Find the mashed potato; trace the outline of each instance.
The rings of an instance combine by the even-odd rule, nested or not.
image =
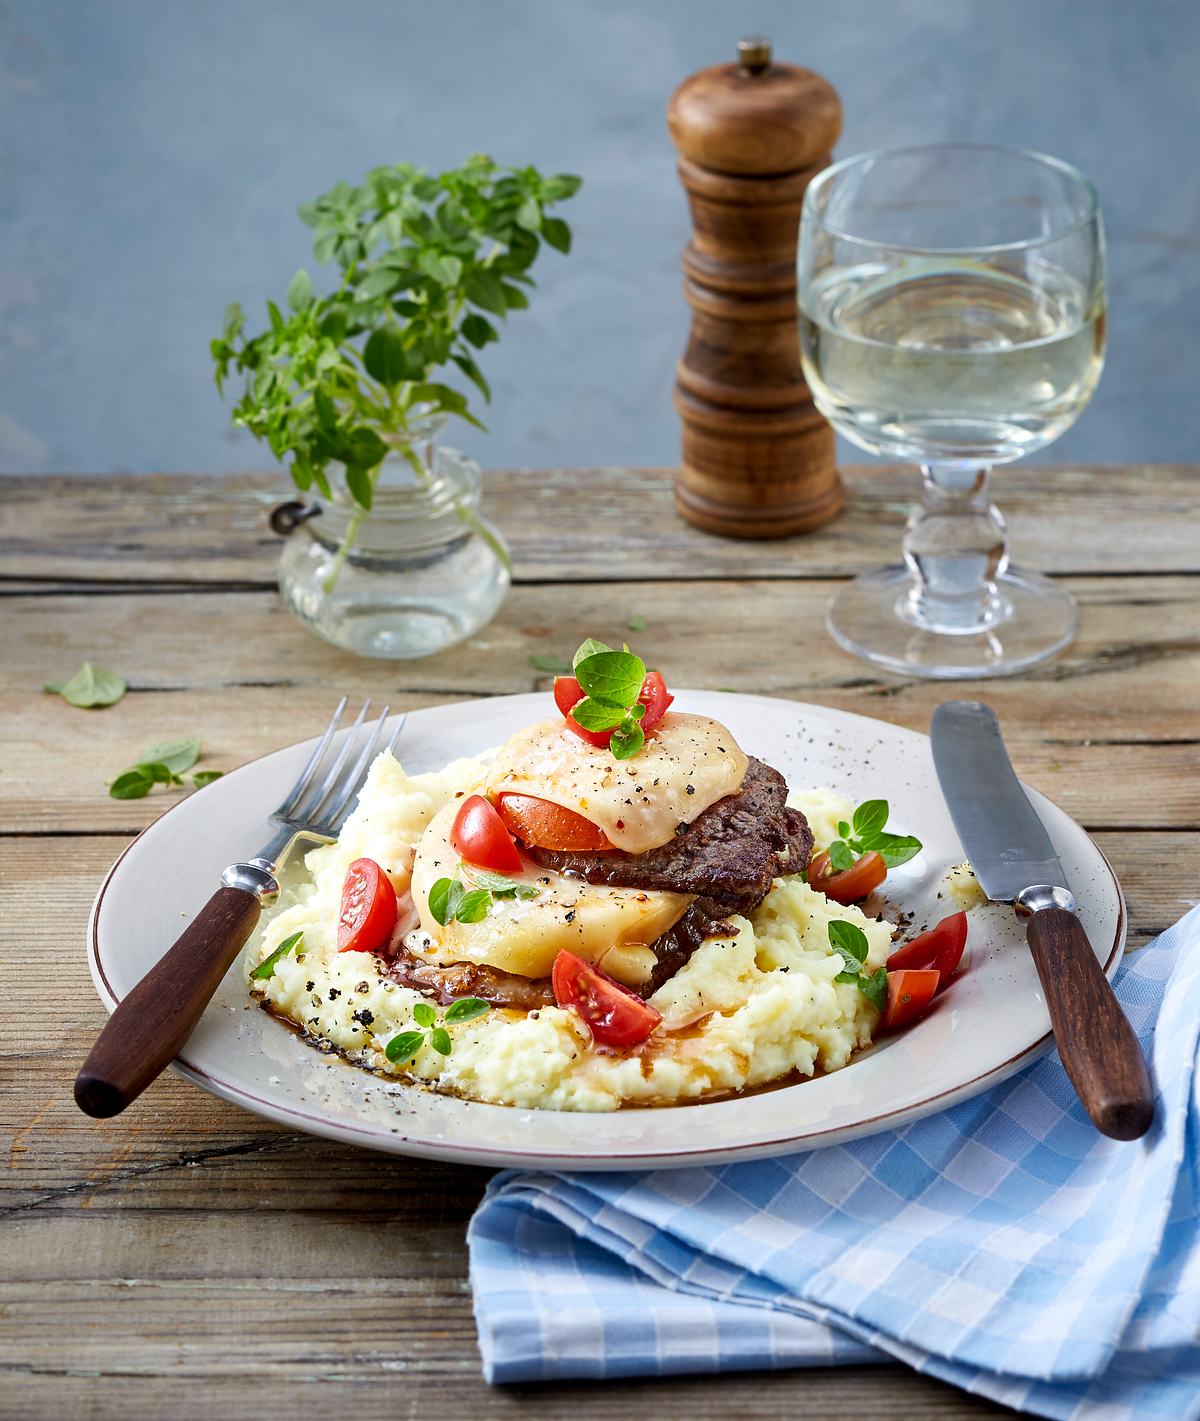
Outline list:
[[[373,1070],[423,1082],[437,1090],[517,1107],[598,1111],[630,1105],[670,1104],[761,1085],[796,1072],[805,1075],[846,1065],[855,1049],[869,1044],[878,1014],[854,984],[834,981],[844,963],[828,946],[827,925],[833,917],[857,924],[868,938],[870,967],[886,962],[892,926],[830,901],[795,876],[779,879],[750,919],[733,918],[731,935],[704,941],[683,968],[649,999],[663,1015],[663,1026],[641,1047],[621,1056],[596,1048],[585,1025],[571,1012],[554,1006],[528,1013],[494,1007],[483,1017],[449,1027],[454,1049],[445,1057],[427,1044],[403,1069],[388,1061],[383,1049],[394,1035],[414,1028],[414,1006],[428,998],[381,975],[374,955],[336,950],[336,927],[343,878],[352,859],[371,856],[404,885],[420,835],[442,807],[481,784],[487,768],[485,760],[458,760],[439,773],[409,777],[389,754],[378,758],[337,843],[308,852],[302,882],[286,889],[248,945],[247,974],[293,932],[305,934],[296,952],[280,960],[269,980],[248,979],[251,992],[313,1041]],[[809,818],[819,848],[836,836],[837,820],[849,817],[850,804],[827,789],[790,798]]]

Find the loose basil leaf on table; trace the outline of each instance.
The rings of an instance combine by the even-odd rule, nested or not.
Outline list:
[[[85,660],[78,671],[65,682],[46,683],[43,688],[46,692],[58,695],[69,704],[78,708],[95,708],[111,706],[121,700],[127,689],[126,682],[117,674],[98,667]]]

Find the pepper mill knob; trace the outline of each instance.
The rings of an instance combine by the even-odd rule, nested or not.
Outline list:
[[[796,248],[801,206],[807,183],[827,162],[842,125],[838,93],[821,76],[805,69],[773,62],[771,41],[754,35],[738,42],[738,62],[706,68],[686,79],[673,94],[668,111],[668,130],[679,154],[678,171],[688,196],[694,234],[683,256],[685,294],[693,313],[689,342],[677,369],[675,404],[683,424],[682,464],[676,483],[676,503],[685,518],[708,531],[742,537],[775,537],[815,529],[838,513],[842,499],[831,430],[814,407],[800,365],[796,295]]]

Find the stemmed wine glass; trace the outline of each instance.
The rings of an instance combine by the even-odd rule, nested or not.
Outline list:
[[[1078,612],[1071,594],[1041,576],[1009,567],[1005,523],[988,497],[988,469],[1043,447],[1067,430],[1087,404],[1100,377],[1105,343],[1105,266],[1102,222],[1094,188],[1075,168],[1043,155],[998,147],[952,144],[871,152],[842,161],[821,172],[807,188],[801,225],[798,284],[803,365],[815,402],[838,431],[871,452],[921,465],[924,499],[909,519],[903,545],[904,564],[867,573],[835,596],[826,615],[831,633],[844,648],[893,671],[939,679],[1003,675],[1030,667],[1061,651],[1074,637]]]

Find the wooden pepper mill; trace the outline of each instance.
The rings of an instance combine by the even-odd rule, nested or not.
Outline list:
[[[833,431],[815,409],[800,366],[796,288],[797,235],[802,201],[808,182],[828,161],[842,124],[838,93],[821,77],[803,68],[773,63],[770,41],[755,37],[738,42],[739,62],[702,69],[675,91],[668,110],[668,129],[679,154],[678,170],[688,196],[695,235],[683,255],[685,294],[693,312],[689,343],[677,369],[675,404],[683,423],[682,466],[676,481],[677,506],[688,520],[709,532],[751,538],[776,537],[814,529],[837,514],[843,497],[836,468]]]

